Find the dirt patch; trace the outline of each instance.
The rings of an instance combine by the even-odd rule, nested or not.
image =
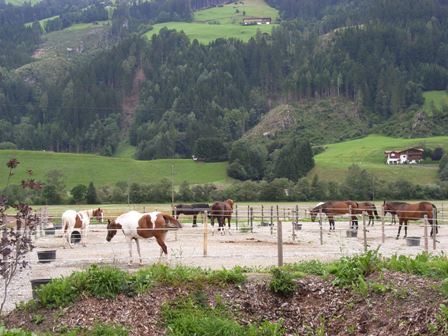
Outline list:
[[[297,280],[297,289],[293,295],[285,297],[274,294],[268,290],[269,274],[250,274],[246,283],[241,286],[230,286],[225,288],[207,287],[202,289],[208,298],[210,307],[219,295],[229,308],[234,312],[233,316],[240,324],[258,323],[265,321],[282,321],[288,335],[314,335],[318,330],[328,335],[432,335],[427,326],[435,322],[439,305],[445,300],[435,289],[436,281],[399,273],[386,272],[371,276],[369,281],[377,281],[390,288],[387,292],[378,294],[371,291],[367,297],[363,297],[350,290],[332,286],[331,279],[325,280],[319,277],[311,276]],[[160,287],[153,289],[147,293],[133,297],[119,296],[113,300],[86,298],[67,308],[60,310],[42,310],[38,312],[46,317],[39,326],[32,322],[33,314],[16,310],[6,317],[6,325],[38,331],[56,331],[66,327],[89,326],[99,322],[124,325],[131,331],[131,335],[161,335],[165,333],[163,321],[160,310],[162,304],[192,293],[188,288]]]

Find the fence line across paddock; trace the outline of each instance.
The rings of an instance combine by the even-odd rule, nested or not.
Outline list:
[[[236,204],[232,214],[231,229],[225,231],[230,233],[228,240],[259,234],[263,235],[260,242],[270,244],[276,243],[279,248],[292,243],[299,249],[303,246],[305,236],[321,246],[333,244],[336,239],[338,244],[352,243],[354,238],[344,237],[350,229],[350,218],[352,214],[341,215],[335,216],[337,228],[335,233],[327,235],[326,222],[326,217],[324,213],[317,213],[316,222],[310,222],[310,211],[313,207],[295,205],[283,206],[267,205],[248,205],[240,206]],[[375,245],[395,242],[395,233],[399,224],[393,225],[387,224],[381,205],[378,209],[380,218],[375,225],[376,231],[371,232],[373,226],[367,226],[368,217],[365,212],[361,214],[353,214],[358,216],[358,235],[357,242],[362,242],[359,253]],[[184,224],[184,229],[177,230],[167,229],[168,231],[175,231],[178,238],[202,240],[204,245],[202,257],[218,258],[220,257],[207,255],[210,250],[205,247],[208,242],[220,237],[217,224],[215,224],[215,235],[211,235],[211,228],[207,213],[201,212],[198,219],[201,224],[197,229],[190,228],[188,224]],[[428,235],[431,227],[426,219],[420,219],[409,226],[413,232],[418,231],[421,238],[424,242],[424,247],[418,250],[437,251],[438,242]],[[39,248],[45,248],[45,244],[39,245],[44,234],[44,228],[51,227],[50,223],[56,223],[60,221],[60,215],[53,213],[43,208],[40,212],[41,217],[36,231],[36,236]],[[437,219],[441,233],[436,236],[437,240],[445,241],[448,236],[442,233],[448,225],[448,218],[439,215]],[[105,224],[101,225],[90,223],[88,236],[94,233],[104,233],[104,239],[107,231]],[[103,241],[88,244],[95,248],[101,248],[107,245],[113,249],[112,244],[118,244],[113,241],[109,243]],[[318,255],[337,255],[341,252],[319,251]],[[124,211],[116,209],[107,209],[107,213],[119,214]],[[278,238],[279,224],[283,233],[280,244]],[[82,261],[89,260],[93,263],[98,261],[96,257],[82,259]],[[189,215],[181,215],[180,220],[191,219]],[[250,254],[255,258],[261,258],[266,255]],[[53,237],[58,240],[63,230],[55,230],[60,235]],[[281,249],[284,258],[288,258],[289,254]],[[208,229],[204,230],[202,221],[206,221]],[[106,212],[104,218],[114,219],[115,215],[109,217]],[[64,258],[68,260],[75,262],[78,258]],[[297,255],[308,254],[312,253],[300,251]],[[201,255],[191,255],[190,258],[199,258]],[[50,241],[52,236],[47,236],[45,241]],[[381,243],[374,241],[381,239]],[[143,205],[142,209],[147,210]],[[424,230],[428,231],[425,235]],[[378,228],[382,228],[381,232]]]

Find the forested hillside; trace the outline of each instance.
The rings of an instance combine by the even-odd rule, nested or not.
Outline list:
[[[448,3],[440,0],[312,0],[269,0],[268,3],[279,10],[282,18],[281,25],[269,35],[260,33],[246,43],[235,39],[219,39],[206,45],[188,39],[185,34],[164,29],[148,40],[140,35],[157,22],[190,20],[194,10],[214,5],[222,5],[222,1],[183,1],[173,0],[129,3],[121,2],[112,10],[109,49],[96,52],[71,63],[68,71],[61,72],[58,79],[50,83],[31,82],[14,69],[30,61],[32,52],[37,48],[42,32],[34,23],[30,28],[23,24],[52,16],[65,22],[92,22],[103,18],[108,4],[88,0],[73,2],[65,0],[56,5],[47,1],[19,7],[0,4],[0,146],[61,151],[90,152],[112,155],[121,139],[137,147],[137,159],[188,157],[199,152],[198,143],[221,141],[220,159],[226,158],[234,143],[259,122],[263,115],[280,104],[303,102],[307,104],[334,97],[344,99],[355,120],[363,127],[361,131],[348,133],[354,137],[372,132],[409,137],[445,134],[448,124],[448,106],[432,106],[431,114],[423,109],[423,91],[444,90],[448,87]],[[138,103],[128,135],[121,133],[123,99],[130,94],[137,71],[143,71],[145,80],[141,83]],[[311,123],[306,123],[306,130],[296,125],[285,131],[293,134],[298,141],[310,139],[309,134],[320,130]],[[265,148],[268,161],[273,158],[274,152],[289,141],[287,133],[282,140]],[[88,19],[74,14],[68,18],[64,6],[69,6],[77,14],[79,8],[92,8]],[[327,142],[325,137],[312,137],[313,145]],[[326,117],[330,126],[332,116],[329,112]]]

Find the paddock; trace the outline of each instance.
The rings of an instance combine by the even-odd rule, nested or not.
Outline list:
[[[167,236],[168,256],[159,259],[160,248],[154,239],[140,242],[144,266],[159,262],[171,265],[184,265],[215,269],[230,268],[235,266],[266,267],[279,265],[281,256],[281,263],[291,263],[314,259],[329,261],[364,252],[367,249],[378,249],[383,256],[390,256],[395,254],[416,255],[425,251],[437,254],[448,252],[448,223],[439,204],[438,220],[439,224],[439,233],[435,242],[429,235],[430,227],[424,225],[424,220],[413,222],[408,226],[408,237],[419,237],[420,242],[419,246],[409,246],[406,239],[395,240],[398,225],[390,225],[390,215],[375,221],[375,226],[367,226],[368,217],[359,215],[359,229],[356,237],[348,237],[350,222],[350,216],[341,216],[336,218],[336,231],[329,232],[328,220],[322,215],[322,221],[311,222],[309,216],[311,206],[305,205],[257,205],[240,205],[234,209],[231,230],[222,235],[218,231],[218,224],[214,228],[214,235],[207,216],[198,216],[198,227],[192,227],[192,218],[187,216],[181,217],[183,228],[176,231],[170,231]],[[30,279],[51,278],[69,275],[74,271],[84,269],[93,264],[113,265],[126,270],[135,270],[141,267],[138,262],[135,243],[133,243],[134,264],[129,266],[128,245],[122,232],[118,231],[111,243],[106,241],[107,225],[94,222],[90,226],[85,247],[77,243],[73,249],[64,248],[63,229],[56,229],[54,235],[46,235],[44,228],[60,220],[59,214],[52,213],[51,209],[41,211],[40,215],[47,217],[36,233],[35,240],[36,249],[29,255],[30,269],[22,273],[10,288],[11,304],[31,298]],[[56,250],[56,259],[49,263],[38,262],[37,251]],[[113,218],[123,210],[106,208],[105,217]],[[147,210],[141,206],[135,210]],[[381,206],[377,207],[381,215]],[[168,211],[160,206],[160,210]]]

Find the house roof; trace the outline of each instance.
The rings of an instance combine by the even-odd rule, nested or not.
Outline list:
[[[402,150],[390,150],[384,151],[385,154],[396,153],[401,153],[411,150],[415,150],[419,151],[424,152],[424,149],[420,148],[413,147],[409,148]]]

